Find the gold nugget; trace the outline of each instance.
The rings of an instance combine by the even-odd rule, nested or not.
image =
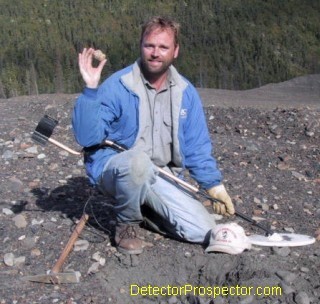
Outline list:
[[[106,59],[106,55],[100,50],[95,50],[93,54],[94,58],[101,62],[102,61]]]

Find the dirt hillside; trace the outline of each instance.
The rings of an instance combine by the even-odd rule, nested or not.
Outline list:
[[[214,143],[214,154],[224,175],[225,183],[238,209],[278,232],[298,233],[314,236],[318,240],[312,245],[297,247],[266,247],[254,246],[251,250],[235,256],[216,253],[207,254],[201,246],[172,240],[142,228],[141,233],[145,243],[145,252],[138,256],[127,256],[116,252],[110,237],[115,225],[111,201],[90,187],[84,171],[82,157],[73,155],[50,144],[41,147],[30,138],[34,129],[45,113],[60,121],[51,137],[76,150],[81,150],[72,137],[70,115],[76,95],[54,95],[24,96],[0,101],[0,153],[1,157],[0,214],[0,304],[47,304],[51,303],[66,304],[142,303],[229,304],[261,303],[276,304],[289,303],[304,304],[320,302],[319,268],[320,264],[320,75],[310,75],[248,91],[231,91],[207,89],[198,89],[203,99],[211,136]],[[62,272],[77,271],[81,273],[80,283],[60,285],[36,283],[23,280],[25,276],[43,274],[52,268],[69,238],[76,223],[84,212],[89,213],[89,221],[74,249],[63,266]],[[264,233],[236,216],[230,219],[219,219],[218,222],[234,221],[243,226],[247,234]],[[185,292],[191,288],[193,292]]]

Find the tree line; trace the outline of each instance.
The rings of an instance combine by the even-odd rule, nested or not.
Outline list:
[[[282,81],[305,74],[320,73],[320,0],[314,0],[187,0],[181,1],[161,0],[63,0],[0,0],[0,26],[2,30],[0,37],[0,98],[7,98],[20,95],[33,95],[45,93],[75,93],[81,91],[83,83],[78,70],[77,57],[83,47],[91,46],[102,49],[107,55],[108,62],[103,72],[103,77],[133,62],[139,55],[139,42],[141,25],[145,19],[153,15],[166,15],[175,18],[181,25],[181,39],[180,56],[176,63],[179,71],[192,81],[196,86],[226,89],[248,89],[269,83]]]

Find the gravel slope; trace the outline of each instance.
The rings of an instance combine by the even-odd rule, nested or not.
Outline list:
[[[299,304],[320,303],[319,271],[320,267],[320,143],[319,75],[310,75],[279,84],[270,85],[254,90],[238,92],[215,90],[199,90],[204,100],[210,133],[215,144],[214,152],[225,178],[225,183],[238,209],[250,216],[258,218],[277,232],[296,232],[316,237],[318,241],[314,245],[299,247],[255,247],[240,255],[206,254],[201,246],[168,239],[145,229],[140,230],[146,246],[144,253],[138,256],[127,256],[117,253],[109,236],[114,228],[114,219],[111,200],[102,196],[90,187],[84,173],[82,159],[50,145],[43,147],[35,144],[31,139],[34,128],[45,113],[58,119],[59,123],[52,137],[75,149],[80,149],[74,141],[70,128],[70,113],[76,95],[54,95],[26,96],[0,101],[0,134],[1,176],[0,191],[0,304],[19,303],[60,304],[146,303],[227,304],[263,303],[267,304],[294,303]],[[90,215],[89,222],[74,250],[66,261],[62,271],[79,270],[82,275],[80,283],[65,285],[42,284],[23,281],[24,276],[44,273],[52,267],[67,242],[73,227],[84,211]],[[166,296],[144,295],[132,296],[135,291],[131,286],[149,286],[172,288]],[[209,287],[221,287],[244,287],[242,295],[209,295]],[[205,289],[206,293],[176,294],[174,288],[186,285]],[[230,219],[242,225],[248,234],[263,233],[238,217]],[[245,292],[251,287],[256,291],[256,287],[264,288],[264,295]],[[271,287],[280,287],[281,291],[274,289],[272,294]]]

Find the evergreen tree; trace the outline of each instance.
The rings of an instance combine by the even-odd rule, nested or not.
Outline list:
[[[229,89],[246,89],[260,86],[272,82],[277,82],[308,73],[320,73],[320,1],[316,0],[267,1],[261,0],[186,0],[182,1],[120,0],[89,0],[85,1],[67,0],[63,1],[55,0],[9,0],[0,0],[0,25],[2,30],[0,56],[0,96],[5,98],[18,95],[61,92],[68,93],[80,92],[83,84],[78,70],[77,55],[84,47],[93,47],[102,49],[108,55],[108,62],[103,72],[103,77],[133,62],[139,55],[140,26],[144,20],[153,15],[165,15],[173,17],[182,24],[181,47],[181,54],[176,64],[180,71],[199,87],[209,87]]]

